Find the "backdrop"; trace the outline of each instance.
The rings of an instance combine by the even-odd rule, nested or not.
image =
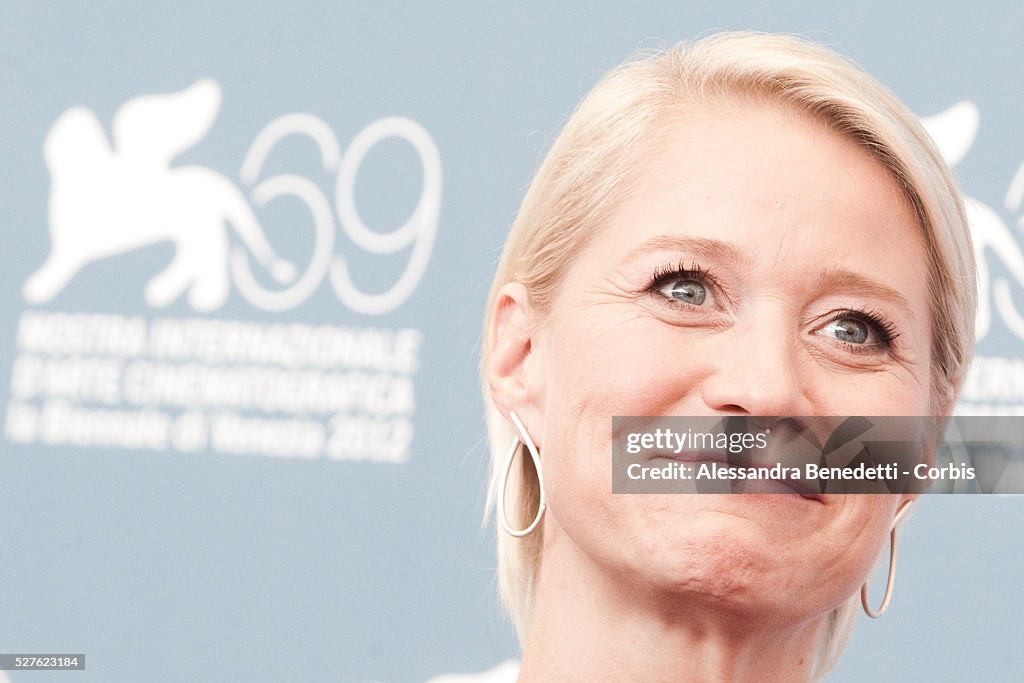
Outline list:
[[[493,527],[481,528],[487,458],[477,375],[482,306],[502,241],[533,171],[572,107],[602,73],[634,51],[727,28],[795,32],[824,43],[857,61],[927,118],[969,196],[983,275],[978,357],[960,412],[1024,414],[1024,127],[1021,123],[1024,4],[944,1],[925,10],[884,0],[844,4],[721,0],[714,9],[681,2],[650,2],[599,11],[589,2],[503,3],[308,2],[40,3],[0,2],[0,221],[5,247],[0,255],[0,652],[85,652],[85,672],[8,673],[10,681],[249,680],[423,681],[442,673],[483,671],[517,655],[514,638],[494,595]],[[923,502],[906,530],[892,609],[882,621],[860,624],[833,681],[1003,679],[1020,675],[1019,621],[1024,500],[997,496],[931,496]]]

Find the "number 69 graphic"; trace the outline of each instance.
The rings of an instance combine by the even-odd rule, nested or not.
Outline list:
[[[427,268],[437,232],[441,200],[442,172],[439,152],[430,135],[416,121],[403,117],[386,117],[373,122],[356,135],[343,155],[333,131],[320,119],[312,115],[297,113],[283,116],[268,124],[255,139],[243,163],[240,175],[243,184],[252,186],[251,197],[255,207],[262,207],[279,198],[290,196],[304,203],[310,214],[314,231],[313,255],[301,276],[286,289],[267,290],[253,276],[245,250],[237,247],[232,251],[230,265],[233,278],[242,296],[255,307],[270,311],[288,310],[305,301],[319,286],[326,275],[338,299],[352,311],[369,315],[381,315],[396,309],[415,291]],[[418,203],[406,221],[391,233],[376,233],[364,223],[356,207],[354,189],[359,169],[367,153],[380,142],[392,137],[405,140],[415,149],[422,167],[422,185]],[[333,210],[320,188],[308,179],[294,174],[279,174],[257,182],[267,156],[280,141],[291,135],[303,135],[313,140],[318,146],[325,172],[336,173]],[[391,287],[382,293],[367,294],[353,283],[345,256],[333,254],[335,238],[334,214],[350,241],[368,254],[387,255],[412,247],[405,269]]]

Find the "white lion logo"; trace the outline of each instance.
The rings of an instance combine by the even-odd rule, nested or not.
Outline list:
[[[293,265],[275,256],[249,204],[235,184],[217,172],[200,166],[170,167],[172,159],[202,139],[213,125],[221,103],[220,89],[214,81],[205,78],[177,93],[137,97],[122,105],[113,120],[113,149],[95,113],[81,106],[67,110],[56,120],[45,138],[44,154],[52,179],[49,203],[51,251],[44,264],[24,283],[23,294],[28,303],[41,304],[54,298],[83,266],[93,261],[162,241],[172,240],[177,248],[173,262],[146,285],[145,301],[154,308],[168,305],[188,289],[188,303],[197,311],[213,311],[224,303],[229,292],[227,224],[231,224],[250,251],[278,282],[287,283],[296,277]]]
[[[1024,340],[1024,318],[1013,303],[1010,281],[1003,277],[993,277],[985,254],[990,254],[999,259],[1020,286],[1024,286],[1024,255],[1009,227],[994,209],[970,197],[964,196],[964,203],[971,230],[979,281],[976,333],[978,340],[983,339],[990,330],[992,318],[992,300],[1008,330]],[[961,101],[936,115],[921,120],[948,164],[953,167],[965,157],[974,142],[979,127],[980,113],[976,105],[968,101]],[[1022,165],[1006,196],[1005,205],[1009,211],[1019,211],[1024,200],[1024,166]],[[1018,225],[1024,225],[1023,217]]]

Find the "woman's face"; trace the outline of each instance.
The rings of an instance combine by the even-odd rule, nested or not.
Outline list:
[[[611,416],[744,414],[772,416],[928,415],[931,332],[925,246],[914,214],[886,170],[860,148],[800,113],[758,105],[735,105],[689,113],[675,124],[640,171],[636,190],[623,200],[570,263],[550,309],[532,337],[523,376],[530,402],[527,426],[541,448],[549,507],[545,523],[545,553],[580,552],[618,579],[674,592],[689,592],[738,608],[788,610],[809,615],[824,613],[851,595],[864,580],[886,536],[900,500],[896,496],[698,495],[611,495]]]

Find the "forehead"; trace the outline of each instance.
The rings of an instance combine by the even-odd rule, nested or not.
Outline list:
[[[801,265],[828,268],[856,266],[916,286],[914,293],[926,295],[927,267],[923,232],[915,213],[889,170],[860,146],[830,130],[825,123],[788,107],[740,100],[717,106],[703,106],[676,116],[663,127],[653,148],[636,170],[630,189],[594,236],[592,244],[606,258],[621,254],[643,241],[660,236],[684,235],[713,238],[734,245],[738,254],[754,266],[796,258]]]

